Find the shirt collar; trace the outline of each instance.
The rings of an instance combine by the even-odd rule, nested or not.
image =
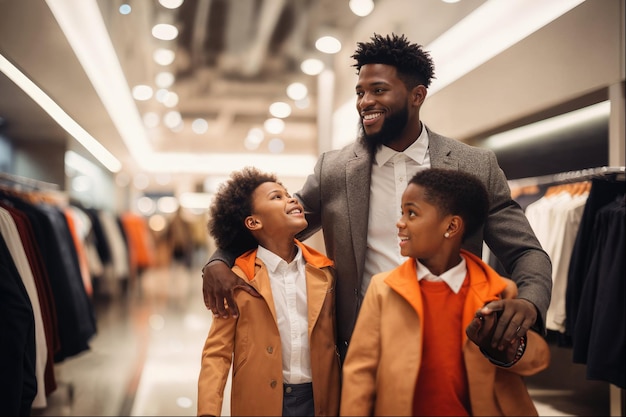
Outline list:
[[[281,264],[285,266],[292,265],[296,265],[300,266],[303,261],[302,253],[299,247],[296,244],[296,254],[292,262],[289,264],[285,261],[279,256],[260,245],[259,244],[256,256],[261,259],[267,268],[271,273],[275,273],[278,269]]]
[[[444,281],[456,295],[462,286],[467,274],[467,268],[465,258],[461,256],[461,262],[441,275],[437,276],[431,273],[428,268],[416,260],[417,266],[417,273],[418,281],[424,279],[428,281]]]
[[[424,124],[422,124],[422,129],[420,134],[417,139],[406,149],[402,152],[398,152],[384,145],[383,145],[376,151],[375,160],[378,166],[382,166],[390,160],[396,155],[402,153],[422,166],[428,149],[429,139],[427,131]]]

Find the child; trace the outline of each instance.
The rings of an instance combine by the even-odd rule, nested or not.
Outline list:
[[[334,271],[332,261],[295,239],[295,235],[307,227],[302,207],[274,176],[249,167],[231,175],[231,179],[221,186],[212,204],[209,230],[219,246],[240,253],[247,251],[236,260],[233,270],[259,292],[257,296],[238,290],[234,296],[239,308],[239,316],[234,319],[213,320],[203,351],[198,388],[198,415],[220,415],[224,389],[232,361],[231,415],[287,416],[292,415],[337,415],[339,410],[340,380],[339,360],[335,342]]]
[[[491,336],[496,327],[497,315],[481,308],[497,298],[507,288],[507,282],[478,258],[461,248],[462,239],[478,230],[486,218],[489,205],[487,192],[479,179],[467,173],[433,168],[419,172],[412,178],[402,196],[401,217],[397,224],[402,256],[411,257],[397,268],[374,276],[364,298],[343,368],[341,415],[412,415],[416,416],[435,415],[455,416],[468,415],[537,415],[536,410],[521,377],[544,370],[549,365],[549,349],[543,337],[531,331],[502,350],[491,346]]]

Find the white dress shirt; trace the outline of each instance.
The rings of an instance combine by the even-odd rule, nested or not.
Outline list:
[[[288,264],[282,258],[259,245],[257,253],[257,257],[263,261],[267,268],[276,312],[278,328],[281,340],[284,383],[293,384],[312,382],[311,370],[310,351],[308,335],[308,318],[305,264],[300,248],[296,247],[297,252],[292,262]]]
[[[398,152],[384,145],[377,151],[372,168],[370,191],[370,206],[368,223],[367,244],[364,272],[361,289],[361,297],[363,297],[371,279],[374,274],[393,269],[402,263],[406,259],[400,253],[399,242],[396,224],[401,214],[401,197],[408,184],[408,180],[420,170],[430,167],[430,156],[428,150],[429,138],[426,130],[423,126],[419,138],[403,152]]]

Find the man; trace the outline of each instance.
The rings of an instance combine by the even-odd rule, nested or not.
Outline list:
[[[519,205],[512,200],[506,179],[492,151],[470,146],[431,131],[420,120],[419,112],[434,74],[432,58],[418,44],[412,44],[402,35],[383,36],[375,34],[367,43],[359,42],[353,56],[358,75],[356,108],[361,118],[361,134],[359,140],[339,150],[330,151],[321,155],[301,191],[295,194],[306,210],[309,227],[298,237],[303,240],[322,228],[327,255],[335,261],[337,276],[336,295],[338,346],[340,354],[344,358],[362,299],[373,274],[395,268],[404,260],[399,251],[396,224],[400,211],[400,199],[409,179],[419,170],[434,167],[464,171],[478,176],[489,192],[490,204],[489,216],[483,229],[465,238],[463,248],[480,257],[483,239],[502,263],[518,286],[518,298],[491,302],[483,314],[498,312],[499,317],[492,343],[501,349],[533,327],[543,334],[545,330],[545,316],[550,300],[552,282],[550,259],[540,245]],[[239,313],[232,301],[232,291],[236,288],[252,291],[230,271],[230,267],[219,260],[231,263],[235,254],[226,254],[218,250],[203,270],[203,289],[205,304],[216,315],[226,317]]]

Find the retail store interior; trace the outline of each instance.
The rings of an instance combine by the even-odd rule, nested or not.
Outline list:
[[[558,229],[554,218],[543,224],[534,204],[558,190],[586,199],[590,189],[602,190],[605,203],[624,196],[625,136],[625,0],[455,0],[0,0],[0,214],[31,210],[31,205],[45,205],[63,214],[70,227],[59,242],[52,238],[58,228],[32,230],[51,247],[35,249],[51,262],[34,261],[40,272],[52,263],[57,268],[42,274],[73,281],[70,300],[57,298],[40,309],[54,312],[63,346],[56,340],[42,341],[53,348],[31,413],[37,416],[154,416],[195,415],[201,351],[213,318],[203,303],[201,269],[216,247],[207,232],[208,209],[215,191],[232,171],[251,165],[276,174],[291,192],[299,191],[321,153],[355,141],[359,119],[355,107],[353,55],[356,45],[374,34],[403,34],[432,53],[436,77],[419,116],[433,132],[494,151],[509,183],[514,199],[534,213],[531,225],[550,224],[550,233],[534,229],[553,261],[553,308],[565,312],[564,297],[575,237],[590,243],[585,258],[603,242],[591,234],[579,237],[583,229]],[[525,380],[540,416],[625,416],[624,369],[617,369],[610,380],[591,375],[584,360],[574,359],[574,343],[565,325],[553,324],[546,335],[551,351],[551,367]],[[614,341],[626,353],[626,314],[623,304],[616,309]],[[306,242],[324,252],[320,232]],[[228,386],[221,415],[230,415]],[[623,280],[618,287],[625,297]]]

